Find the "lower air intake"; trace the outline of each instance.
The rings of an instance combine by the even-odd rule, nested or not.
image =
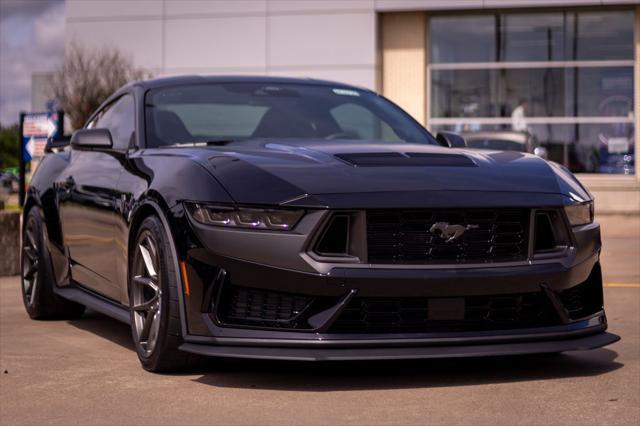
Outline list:
[[[301,295],[229,285],[223,291],[219,305],[218,319],[225,324],[256,326],[274,328],[301,328],[308,327],[305,320],[299,324],[296,320],[311,303],[313,298]]]
[[[602,282],[600,264],[596,264],[586,281],[578,285],[560,292],[559,295],[562,302],[567,311],[569,318],[575,320],[588,317],[602,310],[603,305]]]
[[[539,327],[560,324],[559,320],[548,299],[542,292],[520,294],[487,296],[472,296],[457,298],[356,298],[346,307],[329,332],[338,333],[420,333],[458,331],[474,331]]]

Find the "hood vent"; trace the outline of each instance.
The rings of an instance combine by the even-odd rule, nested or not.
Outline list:
[[[418,153],[406,153],[384,152],[382,153],[356,153],[336,154],[335,157],[355,166],[363,167],[406,166],[433,167],[478,167],[471,159],[466,156],[458,154]]]

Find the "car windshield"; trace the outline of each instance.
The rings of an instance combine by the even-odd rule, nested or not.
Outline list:
[[[153,89],[148,92],[145,100],[147,145],[151,147],[198,143],[222,143],[252,139],[271,139],[356,140],[437,144],[434,138],[422,127],[404,112],[385,99],[371,92],[338,86],[303,84],[243,83],[192,84]]]

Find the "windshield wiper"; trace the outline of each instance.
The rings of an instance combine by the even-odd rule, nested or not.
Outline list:
[[[215,146],[221,146],[226,145],[230,143],[239,142],[235,139],[230,139],[223,138],[219,139],[213,139],[201,141],[187,142],[180,142],[164,146],[171,147],[192,147]]]

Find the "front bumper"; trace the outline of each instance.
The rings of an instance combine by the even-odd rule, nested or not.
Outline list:
[[[619,340],[618,336],[606,332],[607,324],[602,302],[602,283],[599,263],[600,239],[597,223],[574,230],[575,244],[562,257],[512,264],[415,267],[407,266],[319,264],[305,257],[304,240],[316,229],[313,223],[303,225],[301,234],[278,235],[281,241],[270,239],[267,233],[239,232],[206,228],[191,223],[187,235],[189,242],[180,256],[186,260],[190,292],[184,300],[187,332],[180,350],[205,355],[230,357],[304,360],[335,360],[457,357],[556,352],[591,349],[607,345]],[[349,322],[340,322],[355,303],[374,303],[380,299],[401,305],[418,300],[431,309],[432,301],[457,300],[465,307],[452,317],[432,318],[432,313],[420,308],[410,314],[428,315],[428,321],[420,321],[417,327],[385,329],[358,324],[359,328],[350,328]],[[303,300],[296,309],[306,313],[295,316],[295,321],[281,321],[279,308],[283,300],[293,306],[297,297]],[[242,321],[224,313],[233,302],[250,316],[271,315],[264,321]],[[490,307],[506,300],[517,305],[507,307],[508,320],[519,314],[518,321],[504,322],[504,312]],[[262,304],[255,308],[243,293],[227,294],[231,288],[252,291]],[[468,307],[484,299],[488,307],[474,307],[477,321],[469,328],[466,321],[470,315]],[[544,303],[544,313],[527,308],[526,299]],[[581,296],[588,306],[575,307]],[[406,312],[392,311],[391,315],[404,316]]]

